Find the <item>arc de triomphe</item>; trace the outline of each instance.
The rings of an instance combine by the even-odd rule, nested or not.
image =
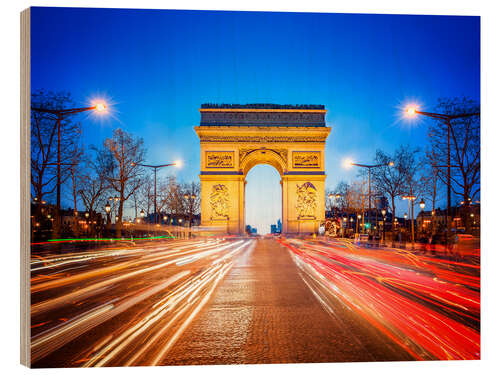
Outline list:
[[[317,232],[319,225],[325,218],[325,143],[331,129],[325,125],[325,110],[323,105],[274,105],[270,104],[222,105],[203,104],[200,109],[201,117],[200,125],[195,127],[201,146],[201,226],[222,228],[230,234],[243,234],[245,230],[245,178],[250,169],[258,164],[268,164],[276,168],[281,177],[282,193],[282,233],[308,233]]]

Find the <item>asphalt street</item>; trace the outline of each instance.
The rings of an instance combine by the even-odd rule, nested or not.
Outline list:
[[[396,249],[367,249],[340,241],[329,242],[270,238],[201,239],[151,242],[129,246],[118,245],[99,249],[52,254],[48,252],[32,257],[31,309],[32,323],[32,367],[71,367],[216,364],[293,363],[454,359],[479,359],[479,265],[411,253]]]

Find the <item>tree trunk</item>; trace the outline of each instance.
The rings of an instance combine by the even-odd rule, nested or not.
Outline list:
[[[120,197],[118,209],[118,219],[116,222],[116,234],[117,238],[121,238],[122,234],[122,224],[123,204],[123,196],[124,195],[120,194]]]

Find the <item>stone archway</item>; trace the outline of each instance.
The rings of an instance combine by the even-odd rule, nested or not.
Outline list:
[[[200,108],[201,116],[200,126],[194,127],[200,139],[201,155],[201,225],[222,228],[230,234],[243,234],[245,227],[245,179],[249,169],[258,164],[270,164],[280,173],[282,188],[282,233],[312,233],[317,231],[325,216],[324,208],[325,180],[324,151],[325,143],[331,129],[325,125],[324,118],[326,111],[323,106],[288,106],[251,104],[253,105],[204,105]]]

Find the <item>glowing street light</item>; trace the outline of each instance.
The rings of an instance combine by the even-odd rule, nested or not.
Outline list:
[[[96,111],[101,113],[106,111],[107,109],[107,107],[105,103],[101,102],[100,102],[96,104],[95,105],[95,109]]]
[[[370,165],[355,163],[350,159],[345,159],[344,162],[344,166],[349,165],[348,169],[352,166],[355,166],[368,169],[369,190],[368,194],[369,202],[368,212],[372,213],[371,212],[371,171],[373,168],[377,168],[385,166],[390,166],[390,167],[394,166],[394,162],[392,161],[385,163]]]
[[[419,204],[422,211],[423,209],[424,211],[425,205],[425,201],[422,199]]]
[[[406,117],[411,118],[415,117],[417,113],[418,109],[419,108],[415,105],[408,105],[405,110],[405,113]]]
[[[57,216],[56,227],[56,236],[58,235],[61,224],[61,216],[60,212],[61,206],[61,165],[63,164],[61,161],[61,123],[63,119],[69,116],[87,111],[95,111],[99,113],[105,112],[106,106],[105,102],[99,102],[89,107],[61,109],[56,109],[35,107],[31,107],[32,111],[49,114],[54,116],[57,124],[57,159],[56,163],[47,163],[46,165],[57,165],[56,182],[56,212]]]
[[[436,113],[420,111],[418,106],[414,104],[411,104],[405,107],[405,117],[410,118],[410,119],[416,117],[416,115],[420,115],[430,117],[442,121],[446,124],[447,128],[447,166],[446,164],[447,172],[447,206],[446,219],[447,229],[446,242],[448,245],[448,237],[451,232],[451,223],[450,219],[451,213],[451,162],[450,139],[451,120],[475,116],[480,116],[480,112],[474,113],[459,114],[453,115]]]
[[[164,167],[173,166],[180,168],[182,166],[182,162],[180,161],[174,161],[176,162],[166,164],[158,165],[149,165],[138,163],[133,162],[132,161],[131,166],[140,166],[144,167],[151,168],[154,170],[154,217],[155,225],[157,222],[157,170]]]
[[[342,162],[342,164],[343,168],[348,169],[350,169],[353,165],[354,163],[352,159],[350,158],[345,158]]]

